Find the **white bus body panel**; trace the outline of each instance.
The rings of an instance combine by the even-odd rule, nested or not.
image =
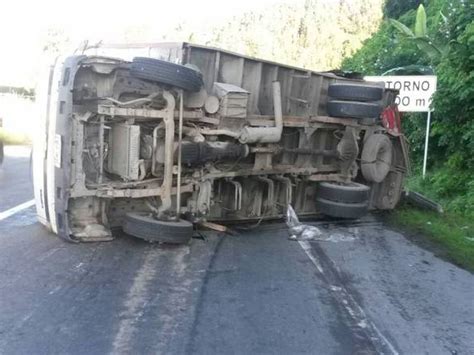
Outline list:
[[[37,216],[40,222],[52,229],[53,233],[57,233],[57,229],[55,205],[55,162],[61,153],[61,149],[58,150],[58,138],[56,134],[56,122],[58,110],[58,88],[61,79],[63,64],[63,58],[58,58],[55,64],[45,74],[42,82],[44,85],[39,88],[39,93],[37,101],[39,116],[38,129],[35,133],[33,159],[33,178]]]
[[[50,101],[50,92],[54,65],[47,68],[41,72],[39,84],[37,88],[36,102],[35,105],[37,117],[35,121],[36,126],[34,131],[32,160],[33,178],[34,193],[37,217],[40,222],[46,226],[50,227],[47,208],[45,169],[47,149],[47,129]]]

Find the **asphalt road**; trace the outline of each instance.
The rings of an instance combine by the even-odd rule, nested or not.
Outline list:
[[[0,221],[0,354],[194,353],[199,354],[291,354],[301,353],[322,354],[474,354],[474,275],[442,260],[370,217],[355,225],[317,224],[333,237],[330,242],[304,242],[290,241],[284,224],[272,224],[234,236],[205,233],[205,240],[195,238],[188,246],[168,247],[153,245],[120,233],[113,242],[75,245],[60,240],[36,222],[33,207],[22,210]],[[0,167],[0,214],[33,198],[29,180],[29,155],[27,149],[7,148],[4,165]]]

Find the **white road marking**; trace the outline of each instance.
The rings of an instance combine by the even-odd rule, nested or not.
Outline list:
[[[35,200],[33,199],[29,201],[28,201],[9,209],[3,212],[0,212],[0,221],[1,221],[8,218],[17,213],[34,205],[35,204]]]
[[[329,287],[332,292],[338,294],[346,311],[359,327],[364,328],[370,327],[375,332],[379,338],[392,354],[397,355],[399,354],[395,348],[376,326],[367,316],[365,312],[343,285],[339,286],[329,284]],[[324,269],[313,253],[310,242],[304,241],[298,241],[298,242],[308,257],[313,263],[320,274],[324,276]]]
[[[113,342],[112,354],[128,354],[132,353],[132,343],[133,336],[136,331],[136,324],[141,316],[144,308],[148,301],[148,287],[150,283],[154,278],[158,270],[157,265],[157,261],[161,253],[161,249],[153,248],[146,253],[143,264],[136,274],[131,287],[128,293],[125,303],[125,310],[120,315],[121,319],[118,331]]]
[[[192,280],[186,276],[186,270],[188,265],[185,259],[190,253],[190,248],[188,244],[180,247],[173,255],[170,264],[171,267],[169,279],[175,280],[167,292],[165,301],[166,306],[159,314],[157,324],[161,326],[160,330],[159,341],[155,343],[153,348],[149,353],[164,354],[169,353],[168,346],[169,340],[176,339],[179,335],[177,330],[181,319],[179,316],[181,310],[186,308],[186,302],[191,290]]]
[[[323,268],[322,267],[318,260],[315,258],[311,251],[311,246],[309,242],[305,241],[298,241],[299,244],[305,252],[308,257],[316,267],[318,271],[322,274],[324,274]]]

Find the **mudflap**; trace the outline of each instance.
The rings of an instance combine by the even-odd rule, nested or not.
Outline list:
[[[393,209],[397,205],[400,200],[401,195],[403,188],[403,183],[405,174],[402,172],[391,171],[384,180],[380,183],[376,183],[372,184],[371,192],[369,202],[370,200],[369,208],[372,209],[388,210]]]

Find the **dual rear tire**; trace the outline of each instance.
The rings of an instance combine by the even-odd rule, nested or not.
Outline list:
[[[384,92],[384,88],[375,84],[361,83],[336,83],[329,85],[328,92],[330,99],[327,105],[327,109],[329,116],[343,118],[355,118],[363,121],[362,124],[375,123],[380,116],[383,110],[382,101]]]
[[[319,184],[316,199],[316,207],[318,211],[325,215],[338,218],[355,219],[360,218],[367,214],[369,203],[369,194],[370,188],[365,185],[353,182],[347,183],[323,182]]]

